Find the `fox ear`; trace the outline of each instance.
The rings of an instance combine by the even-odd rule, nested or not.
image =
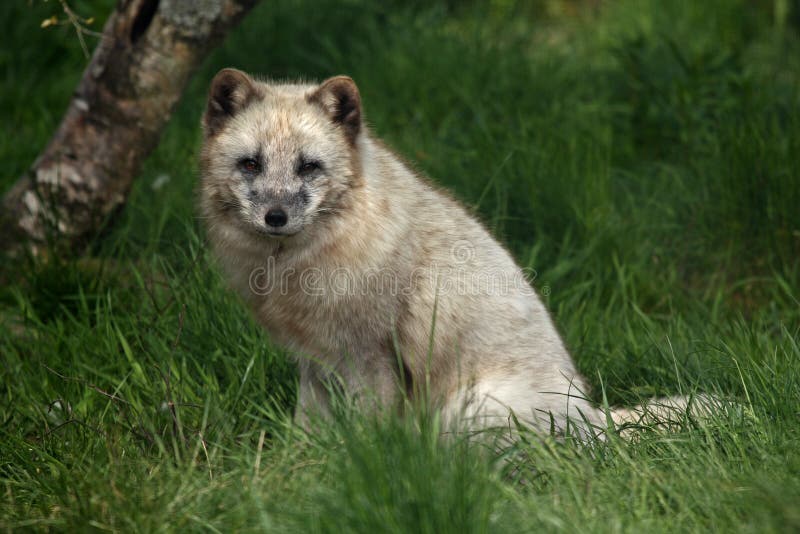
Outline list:
[[[333,122],[342,126],[349,142],[353,144],[361,128],[361,103],[359,91],[355,83],[349,76],[336,76],[326,80],[315,91],[308,95],[307,100],[318,104],[327,112]]]
[[[237,69],[227,68],[217,73],[211,83],[207,105],[203,123],[206,135],[211,136],[220,131],[229,120],[258,96],[258,91],[250,77],[245,73]]]

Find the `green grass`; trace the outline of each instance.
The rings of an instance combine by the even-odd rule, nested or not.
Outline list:
[[[800,529],[800,258],[800,7],[795,2],[735,0],[504,1],[466,2],[265,1],[200,69],[156,150],[138,177],[129,204],[110,233],[92,245],[92,258],[25,266],[0,295],[0,529],[164,531],[471,532],[584,531],[791,531]],[[635,442],[613,441],[593,447],[529,438],[504,462],[477,442],[441,438],[426,419],[379,421],[348,412],[304,436],[288,424],[296,387],[294,369],[286,354],[260,330],[214,269],[194,207],[200,115],[208,80],[223,65],[281,78],[351,74],[360,86],[368,121],[378,134],[477,212],[523,265],[537,270],[536,281],[597,401],[628,404],[653,395],[700,390],[733,397],[746,409],[722,413],[706,428],[687,423],[671,435],[644,431]],[[70,28],[39,30],[39,21],[59,10],[55,2],[4,2],[0,8],[0,155],[3,189],[30,165],[58,122],[86,61]],[[72,2],[81,13],[104,19],[112,1]]]

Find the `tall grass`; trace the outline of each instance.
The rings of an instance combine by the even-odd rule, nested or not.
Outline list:
[[[0,295],[0,527],[61,530],[451,531],[790,531],[800,528],[800,434],[800,171],[800,47],[795,12],[775,12],[779,3],[742,0],[677,1],[391,2],[265,1],[203,66],[135,185],[129,204],[110,233],[93,243],[91,259],[63,258],[24,267]],[[234,66],[275,78],[318,78],[346,72],[358,82],[370,128],[475,211],[525,266],[537,270],[535,280],[598,402],[629,403],[655,395],[702,390],[734,398],[742,409],[725,411],[701,428],[688,420],[671,434],[642,430],[633,441],[613,440],[590,447],[527,435],[503,458],[477,441],[442,437],[429,419],[383,420],[348,412],[304,435],[289,424],[296,390],[294,368],[286,353],[271,343],[220,279],[206,248],[194,207],[200,115],[208,79],[222,66]],[[0,122],[0,157],[5,188],[31,163],[54,129],[86,62],[69,28],[37,29],[55,3],[5,3],[0,8]],[[81,12],[103,18],[112,2],[73,2]]]

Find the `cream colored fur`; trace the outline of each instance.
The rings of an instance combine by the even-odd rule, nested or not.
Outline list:
[[[585,430],[590,425],[605,429],[606,414],[586,400],[588,391],[546,309],[507,250],[460,204],[425,180],[373,136],[362,122],[359,93],[350,78],[338,77],[321,84],[270,84],[255,81],[238,71],[225,70],[214,79],[205,120],[201,203],[210,241],[226,275],[273,338],[291,349],[298,358],[300,378],[297,418],[304,423],[309,414],[328,412],[331,382],[338,383],[350,396],[391,409],[401,409],[404,399],[426,397],[451,421],[465,422],[473,428],[509,425],[509,414],[541,430],[565,430],[568,418]],[[287,205],[299,195],[307,200],[288,210],[292,236],[271,236],[264,233],[264,213],[277,199]],[[238,158],[257,153],[264,159],[264,172],[253,180],[244,179],[237,167]],[[322,171],[310,180],[297,176],[296,169],[301,152],[322,163]],[[634,412],[617,412],[618,422],[634,419]]]

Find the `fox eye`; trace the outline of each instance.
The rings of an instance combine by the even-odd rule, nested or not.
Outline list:
[[[321,166],[318,162],[314,161],[307,161],[301,163],[298,169],[298,174],[302,176],[307,176],[313,173],[321,168]]]
[[[258,174],[261,170],[261,165],[257,159],[251,158],[244,158],[237,161],[237,166],[243,173],[248,174]]]

